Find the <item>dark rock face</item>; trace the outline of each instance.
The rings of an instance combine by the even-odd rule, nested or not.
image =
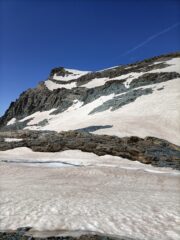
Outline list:
[[[180,170],[180,147],[170,143],[167,141],[153,137],[147,137],[143,139],[135,136],[129,137],[119,138],[115,136],[99,135],[91,134],[87,132],[77,131],[71,131],[58,133],[54,132],[47,131],[43,132],[37,131],[18,131],[12,132],[0,132],[0,149],[1,151],[19,147],[26,147],[30,148],[34,151],[43,152],[55,152],[67,150],[72,149],[77,149],[81,150],[85,152],[91,152],[96,154],[100,156],[108,154],[125,158],[135,161],[139,161],[146,164],[151,164],[155,166],[164,167],[169,167],[174,168]],[[16,138],[22,138],[23,140],[19,142],[5,142],[3,139],[7,137]]]
[[[85,105],[93,101],[101,96],[106,96],[113,93],[116,94],[123,94],[124,100],[119,95],[112,100],[108,101],[92,111],[91,114],[111,108],[111,110],[115,110],[135,100],[142,95],[151,94],[153,91],[151,87],[147,89],[136,89],[134,88],[142,87],[157,83],[169,81],[180,76],[180,74],[173,72],[147,73],[145,72],[155,69],[160,69],[167,66],[167,64],[162,62],[176,57],[180,57],[180,53],[173,53],[156,57],[132,64],[117,67],[98,72],[89,73],[78,78],[78,79],[67,81],[69,82],[77,82],[77,87],[70,89],[62,88],[51,91],[45,86],[44,82],[41,82],[35,89],[29,89],[21,94],[19,98],[14,103],[13,101],[5,113],[3,117],[0,118],[0,129],[8,130],[23,129],[28,121],[25,123],[20,123],[18,122],[10,126],[6,126],[8,121],[15,117],[17,121],[38,111],[45,111],[56,107],[56,110],[50,114],[55,114],[63,112],[71,106],[75,100],[81,101]],[[140,77],[135,79],[130,83],[129,88],[125,88],[124,81],[127,79],[117,80],[112,80],[115,77],[133,72],[138,72],[145,73]],[[90,89],[81,86],[95,78],[104,78],[102,77],[112,78],[112,79],[102,86],[97,87]],[[68,82],[53,80],[53,75],[56,74],[60,76],[70,75],[73,74],[67,71],[62,67],[52,69],[50,76],[51,80],[62,84],[66,84]],[[39,124],[41,126],[47,124],[45,121]],[[157,61],[162,63],[153,64]]]
[[[58,68],[53,68],[50,73],[50,77],[54,75],[55,74],[57,74],[59,76],[63,76],[64,77],[66,75],[72,74],[70,72],[66,70],[62,67],[56,67]]]

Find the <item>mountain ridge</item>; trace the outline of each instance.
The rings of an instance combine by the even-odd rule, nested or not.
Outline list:
[[[179,128],[177,122],[177,118],[179,114],[175,105],[179,98],[178,90],[180,74],[179,68],[180,56],[180,52],[168,54],[155,57],[131,64],[116,67],[95,72],[91,72],[69,69],[68,71],[62,67],[52,69],[48,79],[39,83],[37,87],[29,89],[23,92],[16,101],[11,103],[4,115],[0,119],[0,130],[15,130],[19,129],[65,131],[83,129],[92,129],[93,125],[98,130],[94,133],[122,136],[137,136],[141,137],[152,136],[167,140],[176,144],[180,143],[178,135],[175,141],[172,141],[174,132],[176,136]],[[156,118],[163,122],[165,130],[161,129],[157,130]],[[139,126],[138,121],[141,119],[146,122],[143,129],[143,123],[138,133]],[[172,117],[168,121],[164,115],[164,111],[168,112],[168,115],[172,114]],[[96,126],[111,126],[113,127],[101,129]],[[152,115],[150,111],[144,112],[147,107],[152,110]],[[158,105],[155,109],[152,102]],[[136,124],[133,129],[131,122]],[[127,127],[120,127],[127,123]],[[166,129],[166,121],[169,125]],[[70,121],[72,117],[75,121]],[[175,127],[171,127],[173,123]]]
[[[180,116],[180,97],[179,93],[180,85],[180,52],[160,56],[123,66],[118,66],[96,72],[90,72],[58,67],[52,69],[49,76],[46,80],[39,83],[37,87],[24,91],[14,103],[13,101],[5,113],[0,119],[0,150],[3,151],[15,148],[27,147],[32,149],[33,151],[52,152],[62,151],[70,149],[77,149],[87,152],[92,152],[100,156],[108,154],[139,161],[143,163],[150,163],[156,166],[168,166],[179,169],[180,161],[180,135],[179,137],[180,126],[178,120]]]

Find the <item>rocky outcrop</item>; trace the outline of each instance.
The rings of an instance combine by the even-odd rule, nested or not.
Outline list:
[[[78,149],[87,152],[91,152],[96,154],[100,156],[108,154],[110,155],[117,156],[129,159],[134,161],[138,161],[147,164],[151,164],[155,166],[164,167],[171,167],[180,170],[180,147],[179,147],[164,140],[153,137],[140,138],[135,136],[129,137],[120,138],[115,136],[101,135],[89,134],[91,133],[80,131],[71,131],[58,133],[54,132],[46,131],[45,132],[39,131],[18,131],[12,132],[0,132],[0,150],[2,151],[14,148],[21,147],[26,147],[30,148],[34,151],[43,152],[55,152],[67,150],[72,149]],[[24,139],[21,141],[9,142],[5,142],[3,138],[19,138]]]
[[[53,68],[50,73],[50,77],[54,75],[55,74],[57,74],[59,76],[63,76],[64,78],[65,75],[72,74],[70,72],[66,70],[62,67],[55,67],[57,68]]]

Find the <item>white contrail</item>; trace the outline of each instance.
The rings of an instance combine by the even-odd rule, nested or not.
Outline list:
[[[120,56],[124,56],[127,55],[132,52],[133,52],[138,49],[145,45],[154,39],[167,32],[168,32],[173,29],[179,26],[180,24],[180,22],[179,22],[175,24],[174,24],[171,26],[161,31],[156,34],[153,35],[149,37],[144,41],[133,48],[127,51],[123,54]]]

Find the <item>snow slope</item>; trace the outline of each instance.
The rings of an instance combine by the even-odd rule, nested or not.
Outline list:
[[[1,214],[0,225],[0,229],[14,229],[24,226],[31,226],[37,230],[87,230],[136,238],[142,240],[178,240],[180,232],[179,224],[180,220],[179,216],[180,202],[179,182],[180,178],[179,173],[175,170],[156,168],[116,157],[106,156],[98,157],[90,153],[83,153],[79,151],[65,151],[61,153],[33,153],[31,150],[23,148],[4,152],[7,160],[18,159],[20,163],[24,158],[26,162],[38,159],[45,162],[50,157],[52,162],[56,160],[60,162],[74,163],[82,165],[78,167],[59,167],[47,168],[41,164],[42,167],[25,164],[0,163],[0,171],[1,191],[0,208]],[[4,158],[1,151],[0,155],[2,160]]]

